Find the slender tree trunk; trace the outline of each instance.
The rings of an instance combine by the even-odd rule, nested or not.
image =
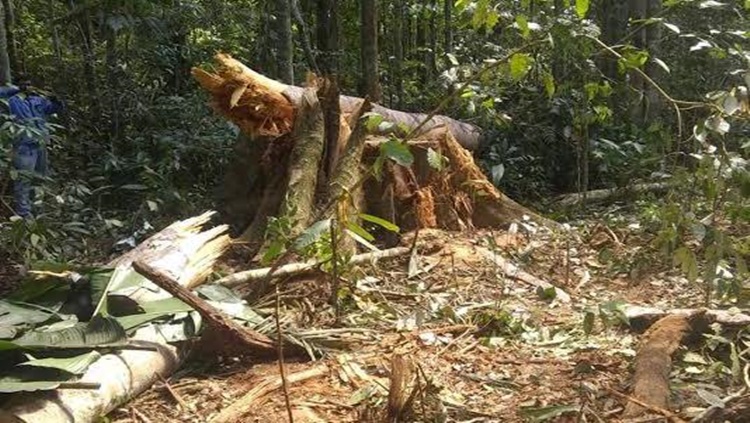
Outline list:
[[[630,72],[630,84],[633,91],[632,99],[630,105],[630,114],[633,122],[642,123],[645,117],[645,93],[646,83],[642,76],[636,72]],[[642,20],[647,18],[648,0],[631,0],[630,15],[631,20]],[[634,44],[636,48],[644,50],[648,48],[647,29],[644,27],[637,31],[634,37]],[[642,25],[638,23],[635,25]]]
[[[106,35],[106,65],[107,79],[109,91],[110,111],[110,136],[115,141],[120,139],[120,122],[119,99],[119,79],[117,74],[118,70],[117,43],[117,31],[113,28],[107,26]]]
[[[0,85],[5,85],[10,83],[12,79],[11,70],[11,62],[9,57],[8,44],[6,36],[6,15],[4,10],[1,10],[0,13]],[[0,1],[0,6],[4,9],[4,5]]]
[[[332,173],[338,160],[338,148],[340,121],[340,113],[338,77],[339,69],[339,43],[338,0],[318,0],[317,17],[317,29],[318,49],[321,53],[321,69],[326,81],[322,87],[320,96],[325,118],[325,132],[326,148],[325,152],[326,162],[323,168],[325,177],[321,179],[322,187],[326,184]]]
[[[294,84],[294,74],[293,57],[294,47],[292,31],[292,13],[291,0],[271,0],[275,4],[274,11],[276,20],[272,26],[274,34],[273,36],[275,48],[274,49],[274,59],[277,69],[277,77],[283,82],[290,84]]]
[[[4,7],[5,21],[5,29],[7,40],[7,46],[10,66],[13,71],[18,71],[19,66],[16,41],[15,36],[16,19],[15,18],[15,6],[12,0],[2,0],[2,6]]]
[[[444,48],[446,53],[452,53],[454,41],[453,40],[453,27],[452,16],[454,0],[444,0]]]
[[[392,85],[395,87],[396,99],[395,105],[400,109],[403,105],[403,88],[402,73],[404,58],[404,30],[403,26],[404,20],[404,0],[395,0],[394,5],[394,29],[393,44],[395,58],[393,62],[393,77],[394,81]]]
[[[646,66],[646,73],[657,82],[662,74],[662,68],[653,59],[659,56],[662,33],[662,25],[649,25],[647,29],[647,46],[649,53],[649,61]],[[646,103],[645,121],[650,122],[660,114],[663,106],[662,99],[660,95],[652,85],[646,83],[645,87],[646,95]],[[662,0],[648,0],[647,12],[649,18],[658,18],[663,8]]]
[[[299,0],[291,0],[291,8],[293,16],[299,26],[299,31],[301,42],[306,59],[311,70],[317,74],[321,73],[320,72],[313,50],[311,40],[310,28],[302,14],[300,9]]]
[[[430,16],[428,37],[429,43],[429,50],[427,59],[428,71],[428,80],[432,80],[437,73],[437,66],[436,62],[438,30],[437,28],[438,8],[437,0],[431,0],[429,14]]]
[[[360,0],[360,7],[361,29],[360,36],[361,43],[360,45],[361,57],[362,77],[360,93],[363,97],[368,97],[373,102],[380,102],[382,95],[379,79],[378,68],[378,0]]]
[[[601,40],[608,45],[615,45],[623,42],[628,30],[628,23],[630,6],[631,0],[602,0],[598,12],[599,24],[602,29]],[[617,59],[605,54],[599,61],[599,65],[606,77],[610,79],[622,81],[623,79],[619,72],[617,64]],[[562,3],[562,0],[556,0],[557,2]]]

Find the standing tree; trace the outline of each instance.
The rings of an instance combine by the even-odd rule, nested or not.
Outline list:
[[[277,71],[277,77],[282,81],[290,84],[294,83],[294,78],[293,55],[294,47],[292,31],[292,11],[291,0],[273,0],[275,7],[275,21],[272,26],[273,36],[275,42],[274,55]]]
[[[0,7],[4,10],[0,10],[0,84],[5,85],[11,82],[11,64],[8,52],[8,44],[6,36],[6,17],[3,5],[1,2]]]
[[[378,69],[379,65],[378,54],[378,0],[361,0],[360,5],[361,29],[361,46],[360,44],[361,56],[362,78],[360,92],[363,97],[366,96],[373,102],[380,102],[382,95],[379,79]]]
[[[324,81],[320,89],[319,95],[324,114],[325,128],[325,150],[326,164],[323,169],[324,176],[321,180],[324,184],[332,173],[338,159],[338,144],[340,124],[339,85],[339,33],[338,10],[338,0],[317,0],[317,41],[322,60],[319,63]]]

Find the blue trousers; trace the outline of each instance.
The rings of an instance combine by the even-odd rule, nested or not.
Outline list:
[[[32,178],[35,173],[45,177],[47,173],[47,157],[46,150],[37,143],[22,142],[14,147],[13,163],[15,170],[21,171],[14,183],[14,206],[16,214],[24,218],[28,218],[32,216],[32,203],[34,199],[34,191],[32,185]]]

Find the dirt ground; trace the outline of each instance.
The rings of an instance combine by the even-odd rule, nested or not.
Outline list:
[[[658,261],[641,259],[649,245],[639,226],[625,219],[608,219],[609,224],[581,222],[568,232],[554,234],[530,224],[522,224],[506,232],[477,231],[460,233],[421,231],[419,245],[428,246],[411,255],[367,265],[349,271],[350,295],[342,300],[342,322],[337,325],[327,301],[330,290],[327,276],[315,275],[284,282],[280,292],[283,313],[304,330],[337,328],[337,345],[317,361],[288,357],[284,368],[288,379],[313,370],[317,375],[290,385],[288,395],[295,422],[331,422],[386,421],[394,357],[404,358],[408,368],[403,395],[407,404],[401,421],[511,422],[532,421],[618,421],[627,401],[611,391],[628,394],[632,361],[638,347],[639,334],[627,327],[599,317],[616,302],[669,309],[701,306],[701,290]],[[241,361],[225,357],[222,362],[190,360],[181,371],[108,416],[113,422],[208,422],[246,395],[241,422],[275,422],[290,421],[276,362]],[[706,398],[724,398],[738,387],[716,354],[722,348],[703,348],[690,352],[680,351],[680,359],[672,367],[672,408],[687,420],[709,405]],[[496,254],[570,295],[568,303],[561,295],[551,299],[514,274],[507,274],[492,258]],[[275,294],[248,300],[260,311],[273,312]],[[592,309],[596,318],[589,332],[584,317]],[[224,273],[242,264],[230,258],[224,265]],[[658,417],[629,421],[664,421]]]

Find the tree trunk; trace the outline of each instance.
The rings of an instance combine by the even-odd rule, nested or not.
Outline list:
[[[646,66],[646,72],[650,78],[658,82],[662,73],[662,69],[655,61],[660,51],[660,47],[663,30],[662,25],[656,24],[648,25],[646,36],[649,55],[649,60]],[[661,95],[657,91],[652,85],[646,83],[645,88],[646,103],[645,121],[650,122],[660,114],[663,104]],[[661,14],[662,8],[662,0],[648,0],[647,12],[649,18],[656,18]]]
[[[616,0],[602,0],[600,7],[598,11],[599,24],[602,29],[602,33],[601,38],[604,43],[611,46],[623,42],[625,36],[627,36],[630,1]],[[618,81],[622,81],[623,77],[619,74],[617,63],[617,59],[605,54],[599,61],[599,65],[606,77],[612,80]],[[562,0],[556,0],[560,5],[562,10]]]
[[[322,75],[325,79],[319,94],[324,113],[325,123],[325,164],[323,168],[324,178],[320,181],[325,184],[335,168],[338,158],[340,117],[338,73],[339,69],[339,41],[338,0],[318,0],[317,9],[318,17],[317,21],[318,43],[318,48],[322,56],[321,67]]]
[[[300,9],[299,0],[291,0],[291,6],[293,15],[299,26],[299,32],[302,46],[309,66],[312,71],[317,74],[320,74],[320,70],[317,64],[317,61],[313,52],[313,51],[309,26],[304,18]]]
[[[0,85],[6,85],[10,83],[12,79],[11,70],[11,62],[9,56],[7,35],[6,28],[6,14],[4,10],[0,10]],[[4,8],[3,3],[0,3],[0,8]]]
[[[291,0],[273,0],[275,16],[275,20],[271,26],[273,32],[272,39],[275,47],[273,48],[274,60],[277,70],[277,78],[285,83],[294,84],[294,74],[293,57],[294,47],[292,31],[292,11]]]
[[[394,31],[393,42],[394,56],[392,76],[396,97],[395,105],[398,109],[403,106],[403,84],[402,73],[404,58],[404,30],[403,26],[404,20],[404,0],[395,0],[394,5]]]
[[[633,122],[639,124],[644,122],[645,114],[645,94],[646,82],[642,76],[636,72],[630,72],[630,85],[633,92],[630,104],[630,114]],[[642,20],[647,18],[648,0],[631,0],[630,17],[631,20]],[[646,50],[648,46],[647,31],[645,26],[635,32],[634,41],[635,48]],[[640,22],[635,25],[642,25]]]
[[[117,33],[115,29],[111,27],[107,27],[106,52],[107,78],[109,89],[110,113],[110,135],[113,140],[119,140],[120,136],[120,122],[119,99],[119,79],[117,73],[118,68],[117,57]]]
[[[19,72],[19,66],[17,48],[15,36],[16,19],[15,18],[15,6],[12,0],[2,0],[2,6],[4,7],[5,21],[5,28],[7,48],[10,65],[12,72]]]
[[[362,77],[360,93],[363,97],[367,97],[374,102],[380,102],[382,95],[379,79],[378,68],[379,61],[378,46],[378,0],[362,0],[360,4],[361,32],[360,43],[361,57]]]
[[[454,4],[453,0],[444,0],[444,48],[446,53],[453,53],[453,24],[452,20],[453,4]]]
[[[436,55],[437,53],[437,21],[438,9],[437,0],[431,0],[429,8],[429,29],[428,33],[429,49],[427,56],[427,65],[428,81],[434,80],[433,79],[437,73]]]

